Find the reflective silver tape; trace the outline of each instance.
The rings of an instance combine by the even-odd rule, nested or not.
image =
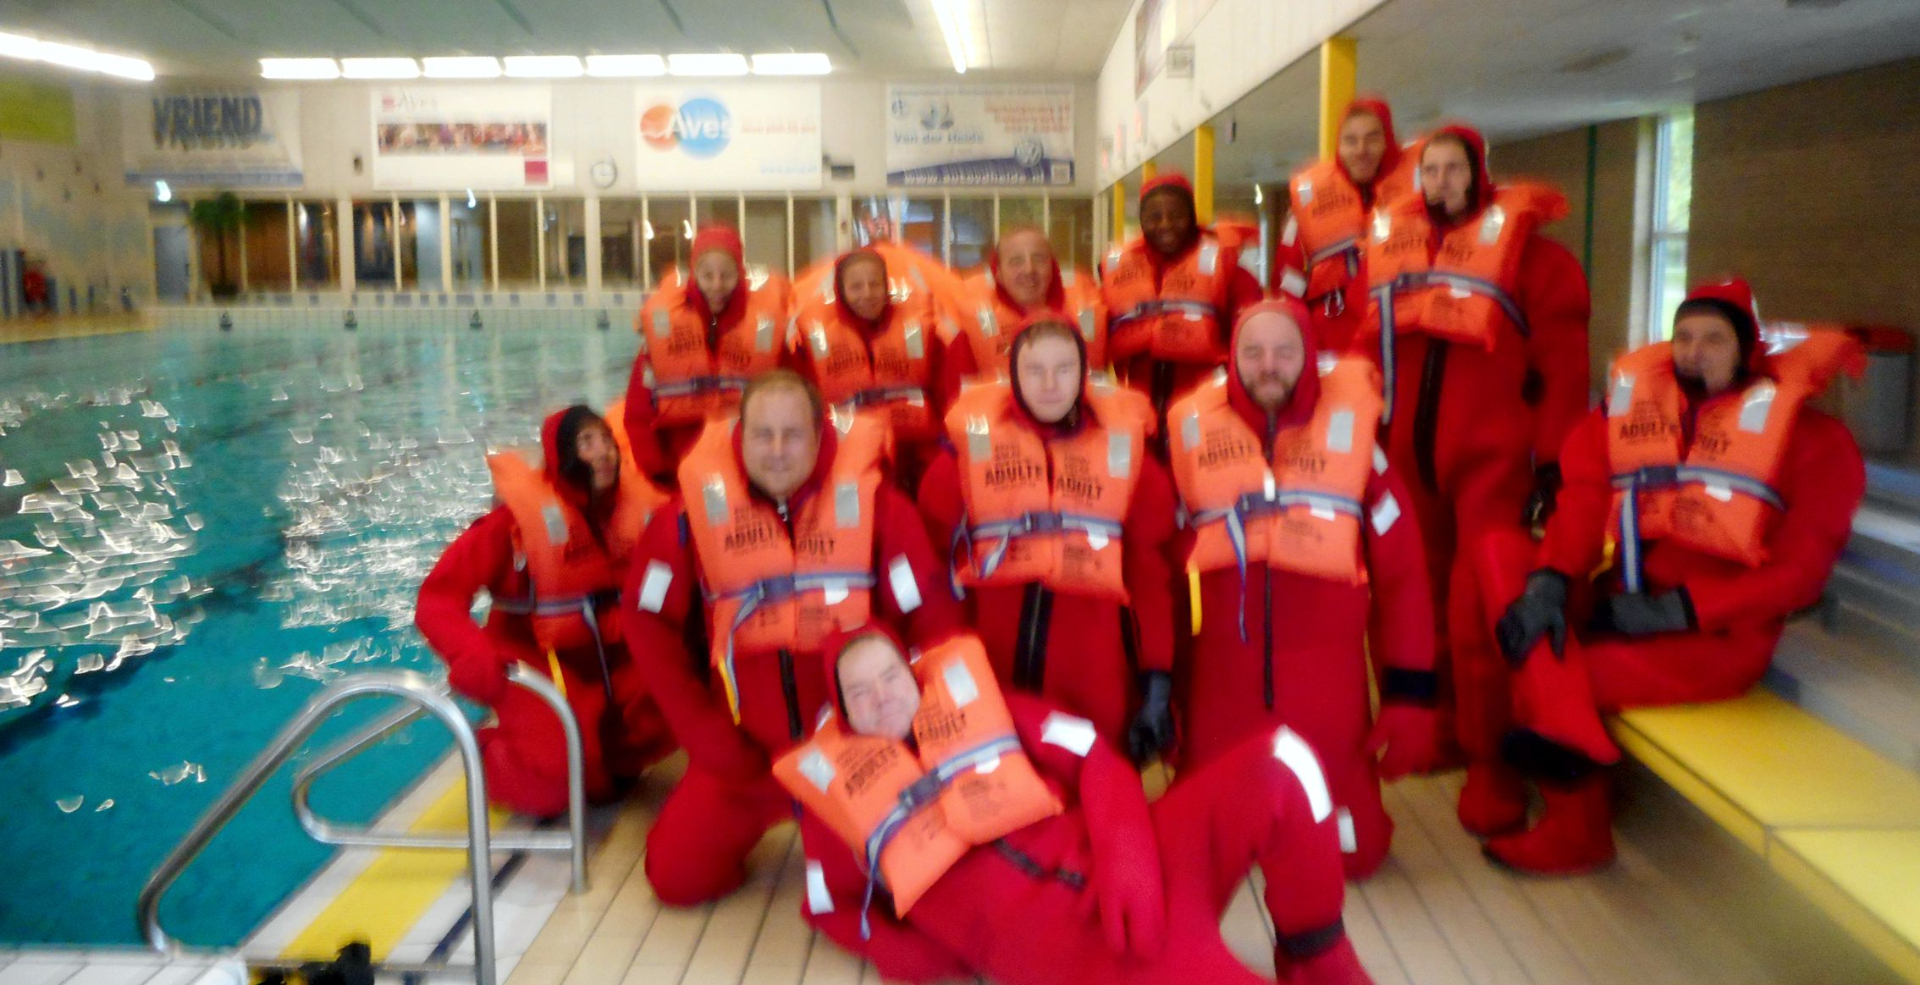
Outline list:
[[[652,559],[648,564],[636,602],[637,609],[657,613],[662,611],[666,594],[671,587],[673,576],[671,568],[664,562]]]
[[[835,909],[832,895],[826,884],[823,867],[820,862],[809,859],[806,863],[807,911],[814,915],[825,915],[833,913]]]
[[[756,351],[764,353],[773,351],[776,322],[772,317],[763,315],[758,318],[756,326],[755,343]]]
[[[1069,269],[1064,269],[1059,271],[1063,287],[1070,288],[1074,287],[1076,283],[1076,271]]]
[[[1117,478],[1127,478],[1131,473],[1133,453],[1131,434],[1119,431],[1113,431],[1109,433],[1108,448],[1108,465],[1110,476]]]
[[[1198,412],[1194,411],[1185,416],[1181,422],[1183,446],[1190,449],[1198,446],[1200,442],[1200,425]]]
[[[663,308],[656,308],[653,313],[652,324],[654,333],[661,338],[667,337],[671,332],[670,319],[670,313]]]
[[[942,679],[952,700],[955,710],[962,709],[979,698],[980,690],[977,682],[963,661],[955,660],[942,670]]]
[[[982,415],[968,415],[965,426],[968,440],[968,456],[974,461],[985,461],[990,455],[991,446],[990,439],[990,422]]]
[[[809,333],[811,343],[816,358],[823,359],[828,356],[830,349],[829,340],[823,325],[819,322],[815,321]]]
[[[1282,291],[1291,296],[1299,298],[1304,298],[1304,292],[1308,287],[1308,280],[1298,271],[1288,267],[1283,273],[1280,286]]]
[[[708,524],[717,526],[723,524],[727,521],[729,513],[725,480],[719,475],[714,473],[703,486],[703,498]]]
[[[1313,200],[1313,188],[1311,180],[1303,178],[1296,183],[1296,195],[1302,205],[1311,204]],[[1287,240],[1290,245],[1291,240]]]
[[[1198,253],[1198,267],[1201,275],[1210,277],[1215,275],[1217,267],[1218,253],[1218,244],[1211,242],[1207,242],[1202,245]]]
[[[1054,745],[1080,757],[1085,757],[1091,749],[1097,737],[1096,730],[1089,720],[1061,712],[1052,712],[1043,722],[1042,742]]]
[[[841,529],[857,528],[860,523],[861,508],[859,482],[852,480],[836,483],[834,495],[834,503],[836,526]]]
[[[1347,454],[1352,450],[1355,419],[1355,413],[1350,409],[1339,409],[1330,414],[1325,445],[1329,451],[1338,454]]]
[[[1273,751],[1275,758],[1288,767],[1307,796],[1313,820],[1317,823],[1326,819],[1333,811],[1331,795],[1319,762],[1310,748],[1294,731],[1282,726],[1274,737]]]
[[[1481,223],[1479,237],[1482,245],[1491,245],[1497,242],[1506,222],[1507,216],[1502,206],[1496,203],[1487,208]]]
[[[1388,215],[1382,211],[1377,209],[1373,212],[1372,225],[1372,234],[1375,242],[1383,242],[1389,237],[1391,230],[1391,221]]]
[[[818,748],[813,748],[799,761],[798,770],[822,792],[827,792],[837,772],[829,759]]]
[[[1776,396],[1776,388],[1772,381],[1763,379],[1757,383],[1744,395],[1738,422],[1739,429],[1751,433],[1762,433],[1765,429]]]
[[[650,362],[643,367],[643,382],[648,389],[653,389],[656,385],[656,377]]]
[[[904,344],[909,358],[916,360],[925,358],[925,345],[921,325],[916,319],[907,324],[904,335]]]
[[[547,538],[550,543],[557,546],[564,545],[569,541],[568,529],[565,517],[558,504],[548,503],[542,507],[541,514]]]
[[[1292,247],[1296,245],[1298,236],[1298,223],[1290,214],[1283,230],[1282,242],[1284,246]]]
[[[900,612],[904,615],[910,614],[918,609],[922,602],[917,581],[910,562],[903,554],[895,557],[889,565],[889,585]]]
[[[1097,330],[1094,310],[1089,307],[1081,307],[1078,312],[1079,327],[1083,338],[1090,342],[1095,338]]]
[[[992,304],[984,303],[978,307],[977,318],[981,332],[984,336],[991,337],[998,334],[998,326],[997,321]]]
[[[1401,515],[1401,510],[1392,492],[1384,492],[1369,515],[1376,536],[1384,535]]]
[[[1621,417],[1627,414],[1631,406],[1635,384],[1634,374],[1616,372],[1608,400],[1608,417]]]
[[[1388,461],[1384,453],[1377,444],[1373,449],[1373,471],[1377,474],[1384,474],[1388,466]]]

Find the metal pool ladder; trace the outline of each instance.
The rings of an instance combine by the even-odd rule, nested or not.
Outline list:
[[[159,923],[159,899],[211,840],[338,707],[366,696],[395,696],[408,704],[379,718],[317,755],[295,774],[292,797],[295,812],[307,833],[320,843],[349,847],[381,847],[467,850],[472,893],[475,985],[496,985],[490,853],[495,850],[566,853],[570,856],[573,893],[586,891],[583,757],[579,726],[565,700],[548,679],[517,662],[510,667],[509,680],[541,697],[557,714],[563,729],[567,756],[569,825],[566,832],[517,830],[494,835],[489,830],[484,772],[474,729],[446,689],[421,674],[409,671],[380,671],[354,675],[327,686],[248,765],[149,877],[137,900],[137,920],[152,949],[171,956],[204,956],[172,937]],[[467,834],[384,834],[365,827],[337,824],[315,815],[308,800],[313,780],[404,726],[429,714],[437,718],[450,730],[461,758],[467,793]],[[393,963],[377,964],[378,970],[406,974],[426,974],[459,969],[456,965]],[[302,963],[288,959],[246,957],[249,968],[296,971]]]

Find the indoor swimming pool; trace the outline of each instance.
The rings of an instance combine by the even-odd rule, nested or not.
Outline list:
[[[637,343],[627,330],[390,328],[219,331],[210,327],[6,345],[0,364],[0,799],[11,861],[0,869],[0,944],[135,945],[134,900],[147,874],[271,736],[327,681],[367,668],[441,671],[411,625],[414,591],[444,545],[489,504],[485,449],[534,441],[543,413],[582,399],[599,407],[622,391]],[[167,897],[162,920],[175,936],[197,945],[238,943],[329,856],[301,833],[288,807],[290,765],[228,827]],[[448,748],[445,730],[431,722],[414,725],[316,786],[316,806],[342,819],[369,819]],[[352,706],[316,743],[371,715],[378,705]]]

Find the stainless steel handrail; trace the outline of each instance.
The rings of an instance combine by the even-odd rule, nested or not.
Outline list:
[[[374,723],[387,732],[427,713],[436,716],[449,730],[461,757],[467,792],[468,834],[464,845],[413,845],[387,840],[353,842],[404,847],[466,847],[469,857],[475,961],[473,968],[476,985],[496,985],[490,861],[492,846],[487,814],[484,770],[475,731],[449,693],[425,676],[412,671],[380,671],[354,675],[334,683],[315,696],[244,769],[153,872],[139,894],[135,915],[149,944],[164,955],[179,956],[195,953],[166,932],[159,920],[160,898],[212,839],[338,706],[368,695],[396,696],[416,707],[385,715]],[[520,665],[512,666],[509,680],[536,693],[558,712],[567,741],[570,826],[574,847],[576,891],[584,887],[584,790],[579,728],[563,698],[546,678]],[[307,779],[368,747],[378,737],[369,725],[322,754],[319,761],[301,772]],[[388,966],[389,970],[447,970],[445,966]]]
[[[323,844],[351,847],[390,847],[460,849],[468,846],[463,835],[381,833],[364,826],[339,824],[316,815],[310,803],[311,786],[319,776],[377,743],[390,732],[427,713],[424,708],[402,708],[373,722],[311,759],[295,773],[292,792],[295,815],[309,835]],[[568,852],[575,895],[587,891],[584,820],[585,816],[582,738],[569,706],[548,679],[518,663],[511,665],[509,677],[535,693],[552,708],[561,722],[568,762],[569,832],[523,831],[495,833],[491,846],[496,850],[554,852]]]

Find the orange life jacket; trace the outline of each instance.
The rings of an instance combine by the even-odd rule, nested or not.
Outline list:
[[[733,447],[734,418],[711,420],[678,469],[680,486],[711,612],[712,662],[719,671],[736,721],[740,717],[734,660],[737,648],[763,653],[781,650],[813,653],[833,630],[853,628],[868,622],[873,584],[874,500],[882,475],[865,449],[879,447],[873,440],[859,440],[837,450],[823,488],[792,506],[789,521],[783,521],[775,505],[752,491]],[[872,426],[856,420],[854,429]]]
[[[1211,364],[1224,357],[1224,336],[1220,326],[1227,309],[1232,272],[1239,263],[1234,251],[1222,245],[1213,234],[1203,231],[1196,246],[1165,271],[1156,289],[1153,265],[1144,239],[1137,239],[1107,259],[1103,292],[1110,319],[1107,355],[1116,365],[1144,353],[1163,361]]]
[[[1335,160],[1312,163],[1295,174],[1289,184],[1290,210],[1282,241],[1299,247],[1305,263],[1305,281],[1297,284],[1284,277],[1280,289],[1308,301],[1342,290],[1359,272],[1368,212],[1360,190]],[[1412,191],[1418,154],[1401,153],[1398,166],[1375,181],[1373,202],[1383,208]]]
[[[1279,430],[1269,448],[1231,405],[1225,371],[1173,404],[1169,411],[1171,466],[1195,539],[1185,567],[1194,574],[1234,566],[1244,585],[1249,562],[1346,584],[1361,584],[1366,580],[1361,561],[1360,525],[1369,473],[1376,461],[1375,428],[1381,405],[1377,375],[1363,359],[1322,357],[1319,368],[1321,392],[1312,416],[1305,424]],[[1240,628],[1245,638],[1244,600]]]
[[[1027,316],[1008,303],[997,288],[991,271],[985,271],[968,281],[968,303],[958,324],[959,333],[972,352],[979,377],[986,379],[1010,377],[1010,349],[1016,333]],[[1107,365],[1107,311],[1099,288],[1086,273],[1062,269],[1061,276],[1065,293],[1065,313],[1072,318],[1086,347],[1088,368],[1096,370]]]
[[[967,515],[953,533],[953,576],[955,587],[977,585],[1016,585],[1039,581],[1055,591],[1128,603],[1123,573],[1122,533],[1154,417],[1150,403],[1137,391],[1088,382],[1084,399],[1092,418],[1071,436],[1047,440],[1021,420],[1010,384],[998,383],[970,387],[946,416],[947,434],[956,451]]]
[[[707,341],[708,325],[688,301],[690,286],[678,283],[658,289],[641,311],[638,322],[642,344],[643,373],[652,395],[659,425],[684,426],[733,409],[750,377],[778,366],[786,328],[785,307],[775,290],[750,291],[744,282],[735,290],[749,290],[743,318],[721,335],[711,349]]]
[[[973,846],[986,844],[1063,811],[1062,804],[1035,770],[1022,747],[984,648],[976,636],[958,636],[919,654],[912,667],[923,696],[912,725],[918,754],[901,741],[854,733],[829,711],[807,743],[794,747],[776,761],[772,773],[785,788],[855,850],[869,874],[868,902],[877,879],[890,889],[897,915],[902,915]]]
[[[1562,193],[1545,186],[1522,183],[1498,187],[1491,202],[1473,219],[1443,234],[1437,252],[1428,257],[1433,230],[1423,195],[1409,195],[1374,211],[1366,250],[1370,297],[1370,318],[1378,335],[1380,361],[1386,396],[1382,419],[1391,422],[1396,375],[1395,342],[1397,332],[1423,332],[1439,339],[1493,350],[1508,324],[1524,338],[1531,330],[1514,294],[1524,250],[1534,230],[1567,214],[1568,206]]]
[[[1663,539],[1709,555],[1756,567],[1768,560],[1768,541],[1786,505],[1777,491],[1778,474],[1801,406],[1824,390],[1835,374],[1863,358],[1859,344],[1837,330],[1806,333],[1793,347],[1769,357],[1770,374],[1753,378],[1739,395],[1724,395],[1698,409],[1693,442],[1682,456],[1684,398],[1674,374],[1670,343],[1654,343],[1618,358],[1611,372],[1608,406],[1608,456],[1615,491],[1612,525],[1628,591],[1644,591],[1641,543]]]
[[[936,437],[932,405],[934,383],[929,353],[940,331],[929,297],[923,292],[890,305],[884,326],[871,340],[842,316],[838,304],[810,302],[796,320],[797,344],[805,348],[813,363],[823,399],[830,405],[883,410],[897,442],[916,442]]]
[[[668,499],[623,456],[614,509],[602,532],[605,542],[596,538],[582,513],[556,491],[544,470],[516,451],[504,451],[487,456],[496,497],[513,515],[516,563],[524,565],[530,592],[525,598],[493,599],[491,612],[529,618],[533,636],[542,650],[563,651],[593,646],[601,648],[620,639],[620,623],[614,612],[630,552],[643,534],[652,512]]]

